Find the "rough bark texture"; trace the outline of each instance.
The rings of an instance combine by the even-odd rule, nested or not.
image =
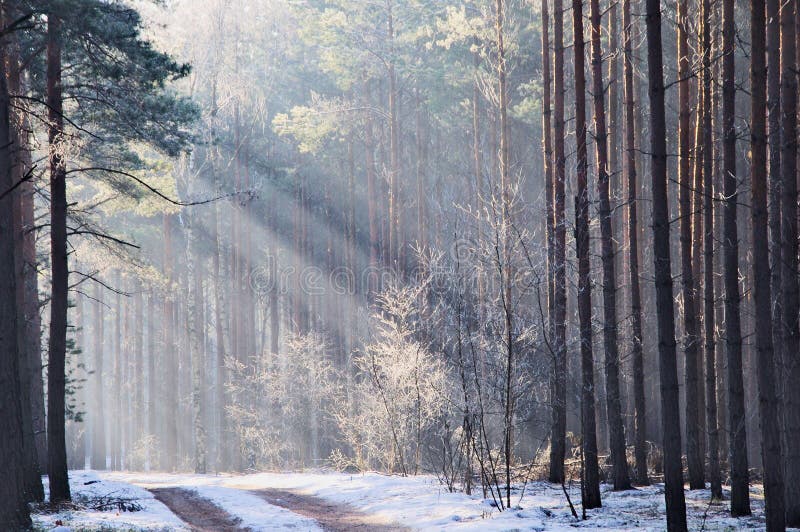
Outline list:
[[[598,187],[603,273],[603,299],[604,321],[603,331],[605,362],[606,402],[611,458],[613,466],[612,476],[615,490],[625,490],[631,487],[626,458],[626,445],[620,398],[618,337],[617,332],[615,251],[610,202],[608,163],[608,142],[604,104],[603,61],[600,40],[602,27],[599,0],[591,0],[590,5],[591,27],[591,50],[596,154],[598,167]]]
[[[781,468],[781,456],[780,433],[778,422],[778,404],[775,386],[774,355],[773,349],[768,232],[767,189],[767,143],[766,110],[767,67],[765,50],[766,40],[765,0],[751,0],[751,136],[751,200],[753,251],[753,288],[755,315],[759,415],[767,526],[768,531],[785,531],[785,511],[783,478]]]
[[[631,0],[623,0],[624,59],[625,137],[625,147],[624,164],[627,187],[628,211],[628,266],[631,302],[631,346],[633,391],[635,416],[634,454],[635,458],[635,482],[644,485],[649,484],[647,469],[647,427],[644,376],[644,358],[642,346],[642,314],[639,271],[637,192],[638,194],[636,159],[635,96],[633,66]]]
[[[798,271],[797,180],[797,106],[796,49],[793,45],[797,36],[795,22],[797,1],[784,3],[781,14],[781,116],[783,137],[781,158],[782,186],[781,221],[783,261],[781,295],[783,322],[784,383],[785,465],[785,481],[787,512],[787,526],[795,527],[800,526],[800,388],[796,385],[800,377],[800,325],[797,320],[800,309],[800,288],[797,276]]]
[[[566,347],[566,292],[565,265],[566,243],[565,210],[565,177],[566,171],[564,105],[564,55],[563,32],[563,0],[554,0],[553,14],[554,22],[553,40],[554,54],[554,105],[553,110],[554,144],[554,268],[553,276],[554,286],[554,329],[553,334],[554,372],[552,376],[552,415],[549,481],[559,483],[564,481],[564,458],[566,450],[566,376],[567,370]]]
[[[65,373],[68,297],[67,214],[66,181],[66,163],[63,151],[63,126],[61,74],[61,21],[51,14],[48,20],[47,39],[47,102],[49,110],[50,215],[51,271],[50,329],[48,351],[48,397],[47,401],[48,473],[50,481],[50,502],[70,500],[70,493],[68,479],[65,434]]]
[[[34,418],[44,418],[42,389],[41,356],[39,334],[38,290],[30,291],[29,286],[32,277],[36,289],[36,267],[33,199],[34,189],[25,174],[31,167],[31,155],[27,140],[29,125],[24,111],[18,110],[10,115],[10,132],[12,171],[12,178],[16,188],[13,195],[14,249],[19,356],[20,387],[23,429],[26,491],[32,501],[43,501],[44,495],[37,443],[36,429],[43,428],[35,426]],[[16,40],[11,39],[6,49],[7,79],[8,94],[13,95],[20,93],[22,84],[19,60],[19,49]],[[43,456],[46,464],[46,434],[40,439],[45,442]],[[7,13],[3,12],[4,25],[8,23]]]
[[[724,262],[726,352],[728,365],[728,424],[730,439],[731,513],[735,516],[750,515],[747,444],[742,363],[742,347],[740,309],[737,210],[736,140],[735,109],[734,49],[735,45],[734,0],[723,0],[723,62],[722,85],[723,99],[722,103],[723,159],[723,194],[725,199],[723,209],[723,241],[722,245]]]
[[[0,484],[0,526],[9,530],[26,529],[31,523],[27,506],[28,498],[25,490],[22,411],[19,374],[19,338],[17,328],[17,314],[13,223],[12,194],[6,194],[0,201],[0,317],[0,405],[0,418],[3,428],[0,432],[0,475],[3,480]],[[6,76],[0,76],[0,191],[10,190],[13,184],[10,125],[10,107]],[[4,43],[0,42],[0,61],[5,59]]]
[[[654,262],[662,416],[665,492],[667,523],[669,531],[687,531],[686,510],[681,463],[681,441],[679,403],[672,279],[670,263],[669,218],[667,187],[667,161],[661,23],[661,0],[647,0],[646,7],[650,109],[650,124],[652,171]]]
[[[704,311],[706,379],[706,423],[708,430],[708,446],[709,476],[712,498],[722,500],[722,492],[719,453],[719,434],[716,381],[716,331],[714,269],[714,188],[713,167],[714,147],[711,97],[712,93],[711,51],[711,0],[702,0],[702,19],[703,95],[702,144],[704,205],[703,209],[704,231]]]
[[[700,489],[704,488],[703,459],[700,442],[698,398],[699,394],[698,377],[699,359],[695,297],[694,274],[692,266],[692,210],[691,206],[692,180],[690,171],[692,134],[691,125],[689,61],[688,32],[688,0],[680,0],[678,4],[678,68],[679,130],[678,134],[679,148],[678,177],[679,183],[681,271],[683,305],[685,368],[686,422],[686,449],[690,489]]]
[[[582,460],[583,466],[582,493],[582,504],[585,509],[601,507],[595,413],[594,366],[592,340],[592,312],[590,275],[589,204],[587,180],[588,164],[586,139],[585,78],[585,44],[583,34],[583,2],[579,0],[572,0],[574,44],[575,93],[580,96],[575,99],[576,117],[577,166],[576,171],[577,183],[575,203],[576,226],[575,233],[578,262],[578,311],[579,317],[582,384],[581,389]]]

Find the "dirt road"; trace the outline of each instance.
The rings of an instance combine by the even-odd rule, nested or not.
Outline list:
[[[156,499],[166,505],[171,511],[188,525],[193,532],[238,532],[248,530],[239,526],[240,519],[234,517],[229,514],[209,500],[199,496],[191,490],[175,487],[149,489]]]
[[[252,492],[271,504],[285,508],[293,512],[316,520],[326,531],[333,532],[401,532],[409,529],[393,524],[387,523],[376,518],[358,511],[348,506],[331,503],[320,498],[287,490],[271,489],[259,489]]]

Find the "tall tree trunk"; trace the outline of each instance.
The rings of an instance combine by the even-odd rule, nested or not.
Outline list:
[[[723,0],[723,49],[722,98],[723,164],[723,194],[725,198],[723,209],[723,240],[725,299],[726,352],[728,364],[728,405],[730,444],[731,494],[731,513],[735,516],[750,515],[746,424],[742,362],[742,347],[740,311],[738,239],[737,218],[737,194],[735,104],[734,52],[735,46],[734,0]]]
[[[228,382],[226,363],[226,357],[223,310],[226,304],[224,300],[220,268],[220,261],[223,251],[220,239],[221,231],[218,205],[215,203],[213,210],[214,252],[212,260],[212,271],[214,282],[214,313],[216,358],[215,367],[216,371],[215,380],[215,401],[217,421],[217,449],[216,466],[218,471],[227,470],[230,466],[229,454],[224,443],[227,439],[229,428],[227,409],[227,401],[228,395],[226,389]],[[272,298],[278,291],[278,287],[274,287]],[[277,258],[272,256],[273,264]],[[273,281],[277,278],[273,276]]]
[[[553,10],[554,20],[554,105],[553,109],[555,178],[553,195],[554,207],[554,232],[553,267],[554,299],[553,352],[554,360],[550,386],[552,391],[550,397],[552,412],[550,460],[548,477],[551,482],[561,483],[565,480],[564,469],[564,460],[566,449],[566,381],[567,375],[566,338],[566,297],[565,263],[566,241],[565,204],[565,177],[566,173],[564,105],[564,74],[563,7],[562,0],[554,0]]]
[[[772,302],[770,282],[767,197],[767,143],[766,110],[767,102],[766,21],[764,0],[751,0],[751,182],[751,200],[753,251],[753,293],[755,305],[757,369],[762,461],[763,465],[767,531],[785,531],[785,511],[783,478],[782,474],[780,434],[778,419],[779,408],[775,385],[775,376],[771,306]]]
[[[781,160],[782,186],[781,217],[782,278],[781,299],[783,322],[784,385],[785,463],[785,482],[787,510],[787,526],[800,527],[800,390],[796,384],[800,378],[800,325],[797,320],[800,309],[800,287],[798,283],[797,169],[797,93],[798,87],[796,75],[797,49],[793,44],[800,33],[796,33],[795,18],[800,11],[797,1],[783,3],[781,14],[781,118],[783,134]]]
[[[652,170],[654,261],[662,414],[665,492],[667,523],[669,531],[687,531],[687,526],[681,460],[681,441],[679,403],[672,279],[670,262],[669,213],[667,190],[667,157],[661,25],[661,0],[647,0],[646,7],[650,109],[650,123]]]
[[[588,163],[586,140],[585,77],[585,45],[583,33],[583,0],[572,0],[574,42],[573,47],[574,52],[577,161],[577,195],[575,199],[576,225],[575,233],[578,262],[578,308],[580,327],[580,342],[582,377],[581,408],[583,467],[582,500],[583,507],[589,509],[601,506],[595,412],[594,366],[592,340],[592,311],[590,273],[589,204],[587,181]]]
[[[714,247],[715,243],[714,224],[714,179],[713,170],[714,147],[712,114],[711,29],[711,0],[702,0],[702,57],[703,61],[702,84],[702,98],[703,102],[702,125],[703,192],[704,202],[703,210],[704,232],[704,309],[706,380],[706,422],[708,430],[708,445],[709,477],[712,499],[722,500],[722,492],[719,453],[719,434],[716,380],[716,336],[714,268]]]
[[[104,343],[103,286],[99,283],[95,283],[94,308],[94,327],[93,350],[95,359],[93,371],[94,405],[91,409],[92,449],[91,467],[96,470],[106,469],[105,410],[104,389],[103,391],[104,377],[103,370],[104,356],[103,349]]]
[[[642,344],[642,314],[639,271],[639,264],[637,195],[638,191],[636,161],[635,93],[634,86],[632,40],[633,33],[630,0],[623,0],[624,59],[625,134],[625,170],[627,186],[628,214],[628,235],[629,245],[628,254],[632,328],[631,335],[631,354],[633,361],[633,388],[635,416],[635,430],[634,447],[636,482],[643,485],[649,484],[647,468],[647,426],[644,378],[644,358]]]
[[[417,180],[417,233],[418,245],[422,249],[426,249],[428,245],[427,228],[427,199],[426,192],[428,188],[427,183],[426,171],[427,147],[423,131],[427,129],[423,127],[422,105],[419,87],[415,87],[415,128],[417,168],[416,166]]]
[[[506,368],[504,397],[504,450],[506,481],[506,507],[511,507],[511,467],[513,447],[513,424],[514,408],[513,372],[515,365],[515,349],[513,333],[514,315],[512,299],[512,280],[511,205],[511,196],[510,141],[507,112],[508,108],[506,52],[504,39],[505,23],[505,0],[496,0],[496,25],[497,51],[500,128],[500,163],[502,215],[502,260],[503,294],[505,325],[504,333],[506,356],[505,364]]]
[[[400,157],[399,140],[400,136],[397,107],[398,99],[397,81],[395,69],[394,46],[394,23],[393,0],[386,0],[389,49],[388,69],[389,85],[390,168],[389,184],[390,188],[389,221],[389,254],[387,258],[390,265],[399,271],[401,267],[402,246],[400,242],[401,229],[400,225],[401,215],[400,210],[401,206],[400,189]]]
[[[51,270],[52,282],[50,308],[50,328],[48,352],[48,396],[47,400],[48,474],[50,481],[50,502],[70,501],[70,491],[68,482],[65,433],[65,373],[68,297],[67,214],[66,181],[66,163],[63,152],[63,125],[61,73],[61,22],[52,12],[48,20],[47,39],[47,102],[49,110],[49,125],[50,199]]]
[[[147,434],[151,439],[151,445],[148,446],[148,452],[146,465],[148,469],[156,466],[158,454],[155,449],[153,444],[158,432],[156,409],[156,399],[158,387],[156,373],[156,329],[155,325],[156,319],[156,295],[152,287],[148,294],[147,330],[148,346],[147,373],[148,377],[147,388],[148,386],[147,402]]]
[[[196,474],[205,474],[207,466],[206,433],[205,421],[206,411],[205,395],[206,383],[205,369],[206,363],[204,356],[203,341],[205,324],[203,318],[203,273],[202,254],[199,249],[198,234],[199,216],[192,217],[187,238],[188,251],[187,256],[190,269],[190,326],[189,331],[190,336],[188,340],[191,351],[192,381],[193,424],[194,434],[194,468]]]
[[[13,194],[6,194],[0,200],[0,316],[4,316],[0,321],[0,400],[3,429],[0,433],[0,454],[3,458],[0,467],[0,474],[3,480],[0,484],[0,526],[10,530],[28,529],[31,525],[27,503],[31,497],[25,488],[24,443],[21,396],[21,385],[19,378],[19,356],[20,352],[17,315],[13,210],[12,206]],[[12,189],[13,184],[10,123],[10,104],[6,77],[0,74],[0,188],[1,194]],[[6,50],[4,42],[0,42],[0,61],[5,61]]]
[[[544,188],[546,209],[545,228],[547,255],[546,280],[547,284],[547,334],[552,342],[554,326],[554,286],[553,282],[554,258],[554,236],[553,171],[552,164],[553,160],[551,118],[551,83],[548,0],[541,0],[542,50],[543,99],[542,106],[542,128],[544,180]]]
[[[34,292],[29,289],[30,277],[37,277],[36,266],[33,197],[34,191],[25,174],[31,167],[31,155],[27,140],[29,126],[25,112],[18,110],[10,115],[9,130],[11,146],[12,176],[16,189],[13,195],[14,243],[15,272],[16,278],[17,328],[19,352],[20,389],[23,427],[26,492],[33,501],[42,501],[44,497],[37,442],[35,418],[44,417],[39,327],[38,290]],[[17,41],[13,38],[7,47],[7,90],[10,95],[20,95],[22,84]],[[5,25],[10,23],[8,14],[4,9],[2,18]],[[44,445],[44,457],[46,466],[46,445]],[[27,251],[33,246],[33,254]],[[46,433],[42,439],[46,443]],[[36,333],[37,339],[31,338]]]
[[[678,22],[677,26],[678,40],[679,142],[679,162],[678,166],[680,219],[681,268],[683,300],[686,404],[686,447],[690,489],[703,489],[704,485],[703,456],[701,450],[699,427],[700,412],[698,408],[699,384],[697,377],[699,372],[697,325],[694,279],[692,260],[692,216],[691,199],[692,195],[691,156],[691,146],[692,138],[691,125],[688,31],[688,0],[679,0],[678,5]]]
[[[782,287],[781,204],[781,126],[780,84],[781,78],[780,59],[780,12],[781,0],[767,0],[767,93],[768,127],[769,171],[768,179],[769,193],[768,197],[772,310],[773,348],[776,367],[779,378],[775,385],[780,398],[784,398],[783,379],[785,373],[783,369],[783,321],[781,301]],[[780,431],[785,435],[784,426]],[[783,418],[783,408],[779,413]],[[785,442],[781,448],[786,449]]]
[[[133,319],[133,374],[130,381],[134,387],[132,408],[130,443],[136,444],[139,437],[145,433],[144,416],[144,391],[145,387],[143,362],[144,340],[144,305],[141,281],[138,276],[134,276],[133,283],[134,314]]]
[[[121,295],[118,291],[115,295],[114,311],[112,383],[113,397],[111,417],[114,421],[111,425],[111,470],[120,470],[121,441],[120,432],[122,421],[122,386],[124,381],[122,375],[122,333],[121,329],[123,308]],[[114,284],[116,290],[123,290],[120,269],[115,269]]]
[[[611,458],[613,466],[612,476],[615,490],[625,490],[631,487],[627,464],[625,437],[620,398],[616,298],[616,280],[614,238],[610,202],[610,190],[608,168],[608,151],[606,123],[604,103],[603,62],[600,40],[602,27],[599,0],[590,0],[591,29],[591,44],[595,133],[595,141],[598,170],[598,187],[603,273],[603,296],[604,324],[603,329],[605,360],[606,401],[609,429]]]
[[[164,299],[164,345],[163,349],[164,357],[164,396],[164,407],[165,419],[162,445],[163,449],[161,468],[168,471],[175,471],[178,461],[178,451],[177,447],[178,433],[178,411],[180,407],[178,400],[178,356],[175,339],[175,318],[173,297],[174,290],[172,234],[172,214],[163,214],[164,259],[164,273],[168,286]]]
[[[369,270],[377,270],[380,254],[379,231],[377,205],[378,186],[376,182],[374,154],[375,147],[374,142],[372,117],[368,109],[365,115],[364,131],[365,141],[365,157],[369,231]],[[368,275],[368,286],[366,287],[369,297],[375,296],[379,288],[375,282],[377,271]],[[371,89],[369,81],[364,82],[364,93],[365,107],[369,108],[371,101]]]

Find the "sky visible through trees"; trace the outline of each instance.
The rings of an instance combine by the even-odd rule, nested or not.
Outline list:
[[[110,0],[5,0],[0,3],[0,379],[0,526],[23,530],[39,512],[84,496],[73,493],[76,470],[217,473],[318,470],[436,478],[447,490],[488,500],[493,512],[516,509],[528,484],[558,492],[565,519],[599,519],[608,494],[663,484],[664,527],[691,530],[697,497],[734,519],[775,530],[800,526],[800,304],[798,269],[798,67],[800,8],[797,0],[571,0]],[[152,491],[172,509],[177,492]]]

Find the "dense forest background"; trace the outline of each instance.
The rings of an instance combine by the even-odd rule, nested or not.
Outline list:
[[[17,315],[20,362],[8,362],[9,396],[21,403],[24,463],[54,474],[54,468],[238,471],[316,467],[437,475],[450,489],[481,490],[501,508],[511,507],[511,483],[538,476],[558,483],[581,478],[583,508],[599,505],[601,479],[619,489],[665,479],[670,527],[681,529],[676,479],[696,489],[710,482],[715,498],[730,484],[733,515],[749,514],[749,481],[764,480],[770,527],[779,513],[800,524],[800,409],[794,388],[798,349],[796,61],[800,21],[797,2],[659,1],[407,0],[193,0],[113,2],[62,0],[50,2],[3,2],[6,130],[10,193],[0,197],[14,220],[16,303],[1,315]],[[63,427],[44,412],[65,412]]]

